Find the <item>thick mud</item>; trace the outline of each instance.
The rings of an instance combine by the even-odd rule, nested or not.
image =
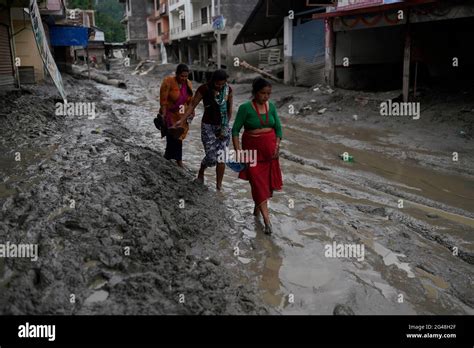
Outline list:
[[[192,176],[162,158],[161,153],[134,140],[134,134],[120,120],[129,116],[110,106],[106,97],[91,83],[66,77],[66,85],[71,95],[69,102],[95,102],[97,115],[94,119],[84,116],[55,116],[55,92],[51,85],[6,95],[2,100],[2,167],[0,242],[22,244],[31,243],[39,245],[38,261],[16,258],[0,258],[0,314],[266,314],[266,310],[244,272],[228,271],[232,252],[224,253],[221,249],[232,250],[228,231],[235,229],[215,194],[192,183]],[[21,153],[20,161],[15,161],[15,153]]]
[[[192,183],[204,153],[200,138],[200,106],[184,146],[184,172],[161,158],[165,144],[151,122],[158,108],[160,80],[175,67],[167,64],[142,77],[119,70],[113,72],[127,81],[128,90],[81,81],[66,80],[80,101],[100,101],[100,115],[94,120],[69,117],[57,120],[39,107],[40,121],[26,119],[25,123],[53,129],[30,137],[30,130],[13,129],[2,145],[8,155],[2,159],[2,172],[7,173],[0,192],[2,211],[1,236],[40,243],[41,260],[34,265],[30,260],[5,260],[0,269],[2,291],[6,294],[0,308],[5,313],[190,313],[373,314],[474,314],[474,242],[474,144],[472,136],[472,91],[455,98],[422,99],[420,119],[380,117],[377,107],[381,100],[396,97],[397,93],[366,93],[332,90],[322,86],[311,89],[274,85],[272,99],[277,104],[284,128],[281,159],[285,188],[270,201],[274,232],[271,238],[263,234],[261,222],[252,217],[253,204],[248,183],[227,170],[222,195],[214,191],[214,171],[208,170],[204,187]],[[324,251],[332,244],[364,246],[362,257],[329,257]],[[249,84],[234,84],[235,108],[249,97]],[[347,151],[356,158],[353,163],[343,162],[338,155]],[[13,162],[14,151],[21,151],[29,161]],[[34,98],[24,95],[2,107],[11,107],[24,98]],[[74,306],[69,303],[71,292],[79,298]],[[77,202],[74,211],[68,207],[71,198]],[[453,151],[458,153],[459,161],[453,161]],[[185,295],[185,304],[179,303],[181,293]],[[128,245],[131,255],[123,254]]]

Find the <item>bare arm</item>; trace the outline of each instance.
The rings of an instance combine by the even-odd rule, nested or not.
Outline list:
[[[198,92],[197,91],[193,98],[191,104],[189,108],[183,115],[181,118],[183,120],[187,118],[190,114],[194,112],[195,109],[202,99],[202,95]]]
[[[236,151],[237,151],[241,150],[239,138],[239,136],[233,136],[232,139],[233,144],[235,152]]]

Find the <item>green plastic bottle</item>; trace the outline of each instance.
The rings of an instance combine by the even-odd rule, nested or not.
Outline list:
[[[346,152],[340,155],[338,156],[345,162],[354,162],[354,159],[352,155],[350,155]]]

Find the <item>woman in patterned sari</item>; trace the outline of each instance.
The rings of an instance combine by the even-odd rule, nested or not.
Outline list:
[[[202,161],[196,181],[204,184],[204,175],[207,168],[216,166],[216,188],[219,192],[222,187],[222,183],[225,170],[225,161],[217,161],[225,152],[230,142],[230,129],[229,124],[232,114],[232,90],[227,82],[228,74],[223,70],[216,70],[213,74],[209,82],[200,86],[196,92],[189,110],[182,118],[183,120],[187,118],[190,113],[194,111],[195,107],[203,100],[204,108],[204,113],[201,126],[201,137],[205,152],[205,156]]]

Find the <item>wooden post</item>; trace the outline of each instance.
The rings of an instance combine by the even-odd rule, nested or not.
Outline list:
[[[408,103],[409,93],[410,70],[410,63],[411,41],[411,36],[409,18],[408,16],[407,21],[405,35],[404,59],[403,66],[403,101]],[[409,13],[406,15],[409,16]]]
[[[333,19],[328,17],[325,21],[325,58],[326,82],[331,86],[335,86],[335,36],[333,28]]]

